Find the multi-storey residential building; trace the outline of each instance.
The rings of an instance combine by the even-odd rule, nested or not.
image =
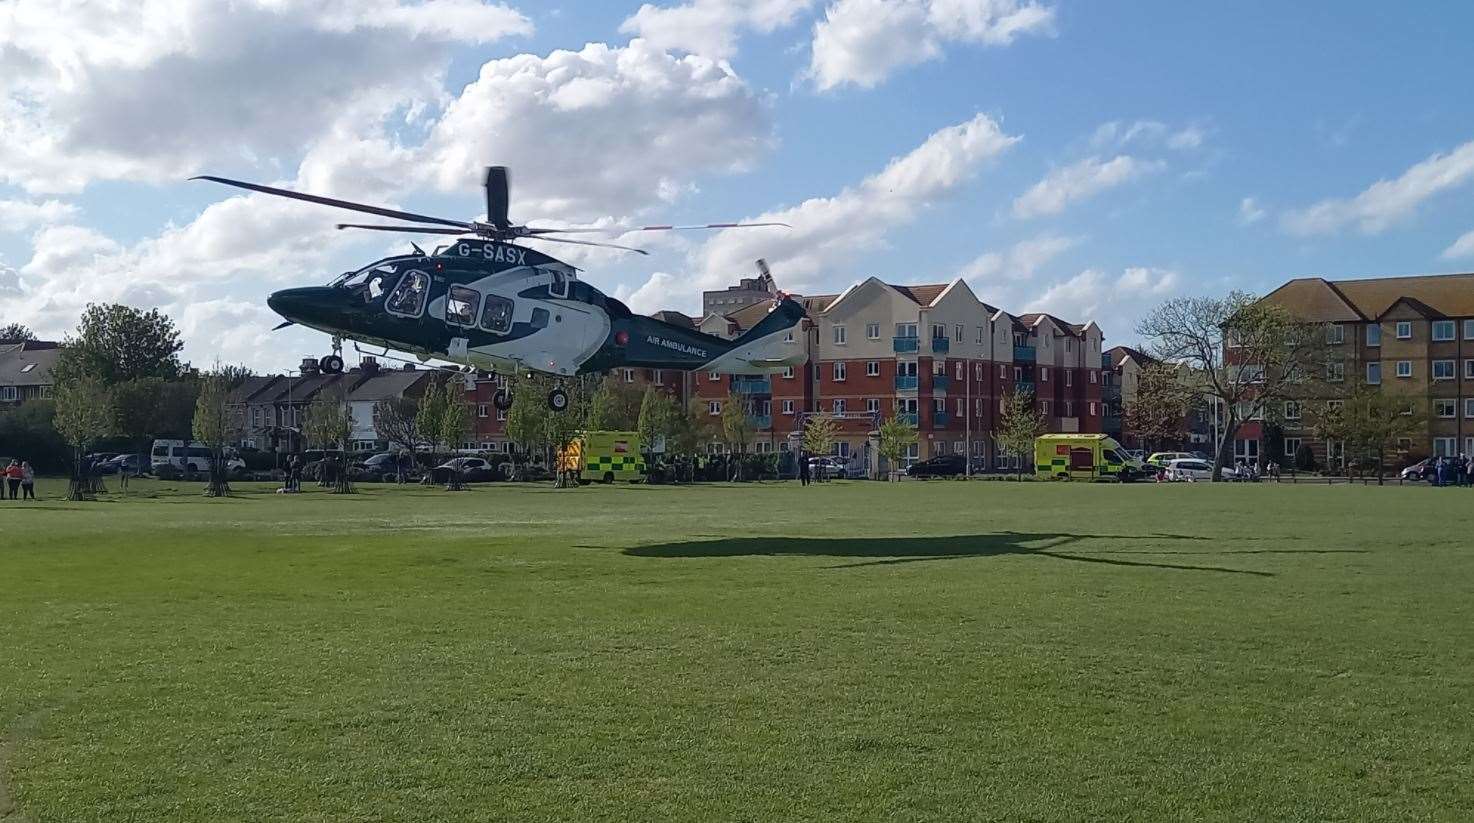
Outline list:
[[[1135,400],[1143,371],[1153,362],[1153,358],[1134,348],[1125,346],[1116,346],[1106,351],[1102,356],[1102,404],[1103,408],[1102,431],[1128,447],[1141,448],[1140,440],[1127,431],[1124,420],[1125,409]]]
[[[1406,440],[1402,447],[1408,457],[1474,453],[1474,273],[1329,281],[1318,277],[1291,280],[1263,299],[1282,305],[1300,318],[1324,325],[1329,356],[1327,379],[1333,382],[1354,379],[1406,394],[1426,404],[1431,418],[1426,434]],[[1291,403],[1283,411],[1283,457],[1292,457],[1302,444],[1309,444],[1319,461],[1339,459],[1339,445],[1317,442],[1310,427],[1303,425],[1299,405]],[[1257,453],[1264,434],[1262,425],[1253,421],[1240,432],[1235,453]]]
[[[740,279],[738,283],[721,290],[703,292],[702,318],[729,315],[742,308],[771,301],[778,292],[771,274],[760,264],[761,271],[758,277]]]

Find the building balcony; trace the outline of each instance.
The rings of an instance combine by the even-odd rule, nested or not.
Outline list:
[[[1035,385],[1033,381],[1025,380],[1021,380],[1014,383],[1014,393],[1035,394]]]
[[[950,380],[948,376],[943,374],[934,374],[932,377],[932,387],[934,392],[944,392],[948,391],[950,384]]]
[[[767,377],[749,377],[733,376],[732,388],[735,393],[748,395],[767,394],[772,394],[771,380]]]
[[[1036,362],[1037,352],[1036,347],[1028,346],[1016,346],[1013,347],[1013,360],[1016,362]]]
[[[950,424],[951,415],[948,412],[934,412],[932,418],[933,428],[942,428]]]
[[[901,375],[895,377],[895,387],[897,391],[914,391],[918,390],[919,380],[918,376],[907,376]]]
[[[748,420],[750,424],[754,429],[761,430],[770,430],[772,427],[772,415],[749,415]]]
[[[948,338],[944,337],[933,337],[931,340],[931,351],[935,353],[946,353],[950,351],[950,342]]]
[[[896,420],[910,425],[914,427],[918,425],[918,417],[917,413],[898,413],[895,417]]]
[[[919,349],[919,338],[913,337],[895,337],[893,340],[893,351],[898,354],[903,353],[916,353]]]

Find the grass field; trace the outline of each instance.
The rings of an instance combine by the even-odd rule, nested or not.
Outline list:
[[[914,820],[1470,820],[1474,810],[1474,490],[1414,488],[915,483],[575,489],[501,485],[461,493],[366,486],[355,496],[246,494],[207,501],[195,489],[136,484],[133,500],[0,505],[0,819],[9,821]]]

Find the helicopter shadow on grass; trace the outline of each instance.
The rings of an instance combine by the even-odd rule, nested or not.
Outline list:
[[[992,534],[915,537],[821,538],[774,536],[699,540],[632,546],[622,552],[629,556],[655,558],[688,558],[804,556],[866,559],[825,567],[835,569],[1000,556],[1035,556],[1081,563],[1271,577],[1276,574],[1259,570],[1121,559],[1113,549],[1077,545],[1091,541],[1152,541],[1175,540],[1210,541],[1213,537],[1157,534],[1139,535],[1109,535],[1001,532]],[[1171,550],[1151,551],[1131,550],[1119,554],[1171,556],[1180,553]],[[1250,553],[1227,550],[1219,552],[1203,551],[1181,552],[1193,555]],[[1293,550],[1280,550],[1284,553],[1297,553]]]

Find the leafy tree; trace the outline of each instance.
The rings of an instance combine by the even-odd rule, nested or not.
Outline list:
[[[595,378],[586,376],[574,379],[561,384],[568,396],[568,407],[562,412],[547,411],[543,418],[545,443],[552,449],[563,449],[581,430],[595,428],[588,424],[592,396],[596,391]],[[618,430],[633,430],[635,419],[616,421],[625,427]],[[550,377],[544,384],[549,392],[559,383]],[[547,392],[539,392],[539,399],[545,401]]]
[[[610,375],[603,378],[589,400],[589,409],[587,417],[587,428],[591,430],[610,431],[627,431],[636,429],[644,396],[637,384],[627,382]]]
[[[465,398],[464,383],[458,378],[451,378],[445,382],[441,388],[443,410],[440,416],[437,440],[447,445],[448,450],[453,451],[462,443],[471,426],[470,408]],[[458,490],[462,488],[461,477],[457,472],[452,471],[447,473],[447,489]]]
[[[183,346],[172,320],[155,309],[144,311],[120,304],[92,305],[84,311],[75,334],[64,339],[64,349],[53,372],[58,382],[84,375],[94,377],[105,386],[147,377],[171,380],[180,376],[183,370],[178,354]]]
[[[423,398],[419,403],[414,420],[414,427],[424,444],[428,447],[430,460],[433,466],[438,460],[442,441],[443,422],[446,411],[445,396],[441,381],[433,376]],[[427,484],[432,481],[428,472],[423,482]]]
[[[508,436],[519,448],[524,455],[530,455],[535,451],[541,450],[546,444],[547,428],[546,421],[551,412],[547,407],[543,388],[546,382],[536,377],[523,376],[512,382],[513,402],[508,412],[505,430]]]
[[[73,451],[73,473],[66,498],[70,500],[90,500],[92,493],[91,478],[83,466],[83,457],[89,445],[108,434],[112,424],[112,414],[107,390],[98,378],[83,375],[72,377],[55,385],[53,389],[56,429]]]
[[[834,418],[822,414],[809,417],[804,426],[802,441],[804,450],[812,455],[826,455],[830,453],[838,433],[838,425]]]
[[[10,323],[0,327],[0,341],[34,341],[36,338],[33,332],[26,326],[20,323]]]
[[[1164,303],[1138,324],[1137,332],[1147,339],[1156,359],[1187,368],[1195,379],[1189,382],[1195,402],[1223,409],[1223,438],[1214,462],[1213,482],[1222,481],[1222,470],[1231,459],[1235,437],[1243,421],[1259,417],[1288,399],[1303,398],[1313,379],[1319,378],[1336,363],[1328,361],[1323,334],[1317,326],[1299,320],[1278,304],[1261,301],[1246,293],[1234,292],[1223,298],[1175,298]]]
[[[1018,477],[1022,479],[1024,465],[1032,465],[1035,441],[1045,431],[1045,422],[1042,413],[1036,409],[1033,392],[1014,391],[1006,395],[995,435],[998,445],[1005,453],[1017,457],[1019,462]]]
[[[321,470],[325,480],[330,472],[333,493],[344,494],[353,491],[343,459],[354,428],[351,408],[340,385],[321,392],[307,407],[301,428],[307,440],[325,449],[337,450],[337,456],[326,456]]]
[[[1383,484],[1387,453],[1397,451],[1400,439],[1409,439],[1425,430],[1430,420],[1424,400],[1410,394],[1378,388],[1357,380],[1336,397],[1319,399],[1308,410],[1317,436],[1328,443],[1337,442],[1342,444],[1342,457],[1346,464],[1374,463],[1379,485]]]
[[[162,378],[146,377],[118,383],[111,388],[111,397],[114,416],[112,434],[126,439],[134,446],[139,454],[147,453],[150,442],[162,432],[164,389],[166,383]]]
[[[59,434],[55,423],[56,409],[55,400],[47,398],[30,400],[12,409],[0,410],[0,443],[6,444],[0,450],[28,461],[38,472],[57,472],[65,470],[72,462],[69,446]]]
[[[894,478],[900,463],[908,452],[910,446],[918,442],[918,432],[915,426],[897,416],[894,416],[882,423],[878,431],[879,437],[878,452],[887,462],[891,477]]]
[[[656,448],[663,439],[666,453],[671,453],[674,449],[672,441],[681,411],[678,403],[667,393],[651,386],[646,389],[641,405],[637,428],[641,441],[653,460]]]
[[[242,429],[243,420],[241,411],[230,403],[232,375],[222,370],[217,370],[204,377],[200,384],[192,428],[193,438],[203,444],[210,452],[209,480],[206,491],[206,496],[217,497],[227,496],[230,492],[228,481],[227,449]]]
[[[671,399],[670,436],[667,443],[667,449],[682,460],[686,466],[688,479],[694,482],[696,462],[704,443],[709,442],[711,438],[711,426],[707,409],[703,402],[697,399],[693,399],[685,407]]]
[[[1146,367],[1141,373],[1136,394],[1124,409],[1124,421],[1126,430],[1140,439],[1148,452],[1159,450],[1167,443],[1177,443],[1185,438],[1187,421],[1193,398],[1193,392],[1184,382],[1178,368],[1168,364],[1155,363]]]
[[[743,398],[735,394],[729,394],[723,405],[721,416],[722,440],[727,446],[736,467],[731,479],[739,481],[743,480],[742,468],[747,449],[756,431]]]

